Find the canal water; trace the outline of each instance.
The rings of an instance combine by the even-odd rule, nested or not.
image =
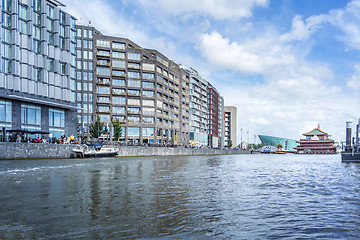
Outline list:
[[[360,164],[350,163],[341,163],[340,155],[305,156],[301,155],[227,155],[218,156],[145,157],[137,158],[41,160],[0,161],[0,239],[133,239],[295,239],[360,239]]]

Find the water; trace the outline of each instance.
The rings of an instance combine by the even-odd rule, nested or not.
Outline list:
[[[360,239],[360,164],[341,164],[340,155],[318,156],[286,155],[230,155],[223,156],[171,157],[157,157],[98,159],[0,161],[0,239],[133,239],[185,239],[354,239]]]

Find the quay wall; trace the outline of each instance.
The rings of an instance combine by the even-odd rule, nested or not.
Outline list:
[[[37,159],[60,158],[70,158],[73,148],[77,145],[59,144],[52,144],[30,143],[0,143],[0,160],[13,159]],[[186,155],[215,155],[238,154],[250,154],[250,151],[243,151],[231,149],[198,149],[178,147],[174,148],[168,147],[157,147],[135,146],[121,146],[119,149],[119,157],[136,156],[163,156]]]

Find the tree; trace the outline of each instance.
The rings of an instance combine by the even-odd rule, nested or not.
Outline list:
[[[281,151],[283,147],[283,145],[279,143],[280,144],[277,144],[278,151],[279,149]]]
[[[95,122],[91,122],[90,127],[89,125],[89,129],[90,135],[94,138],[99,138],[105,132],[104,129],[105,123],[100,121],[100,116],[97,115],[96,118]]]
[[[113,130],[114,132],[114,139],[115,137],[116,141],[119,141],[120,136],[121,138],[122,132],[122,128],[121,123],[119,119],[112,119]]]
[[[231,140],[230,140],[228,145],[231,149],[232,145],[233,145]]]

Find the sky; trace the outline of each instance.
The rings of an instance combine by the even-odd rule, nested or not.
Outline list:
[[[357,122],[360,116],[360,0],[224,0],[220,1],[209,0],[60,0],[66,5],[64,9],[78,19],[78,24],[90,24],[104,34],[127,38],[145,48],[156,49],[175,62],[195,69],[218,90],[225,100],[225,105],[237,106],[237,114],[238,144],[241,140],[260,143],[256,135],[266,135],[298,139],[303,138],[302,134],[316,128],[319,124],[321,129],[331,135],[334,140],[341,141],[345,139],[345,121]]]

